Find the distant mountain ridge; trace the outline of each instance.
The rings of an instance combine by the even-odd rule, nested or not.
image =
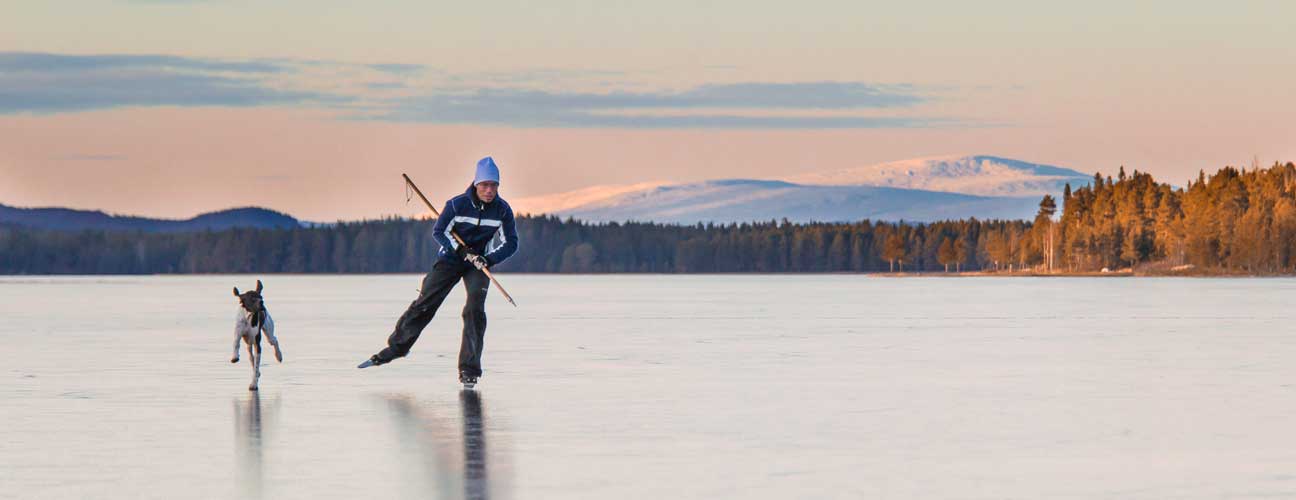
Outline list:
[[[1071,169],[986,155],[950,156],[921,158],[801,175],[783,179],[793,183],[816,185],[864,185],[951,192],[984,196],[1037,196],[1060,193],[1066,183],[1071,183],[1075,187],[1090,182],[1093,177]]]
[[[557,215],[595,222],[608,222],[632,220],[673,223],[769,221],[787,219],[794,222],[841,222],[865,219],[883,220],[930,221],[975,217],[983,219],[1021,218],[1021,214],[1031,214],[1040,201],[1038,197],[986,197],[953,193],[869,186],[816,186],[769,180],[727,179],[677,185],[664,185],[620,194],[563,210]]]
[[[985,155],[922,158],[773,179],[722,179],[682,184],[655,182],[618,186],[597,186],[564,193],[519,199],[511,202],[519,213],[545,213],[597,222],[635,220],[667,223],[734,222],[787,219],[796,222],[839,222],[865,219],[922,222],[973,217],[984,219],[1031,219],[1043,194],[1059,196],[1068,182],[1075,188],[1090,183],[1092,177],[1071,169]]]
[[[866,219],[896,221],[926,222],[974,217],[981,219],[1032,219],[1043,194],[1059,195],[1067,182],[1075,188],[1090,184],[1092,177],[1070,169],[985,155],[922,158],[773,179],[722,179],[680,184],[653,182],[614,186],[598,186],[548,195],[510,200],[517,213],[549,214],[595,222],[646,221],[681,224],[786,220],[796,222],[845,222]],[[183,232],[237,228],[289,228],[318,226],[270,209],[249,207],[217,211],[182,220],[113,215],[98,211],[57,208],[18,208],[0,204],[0,223],[59,230],[131,230],[149,232]]]
[[[61,208],[19,208],[0,204],[0,224],[13,224],[30,227],[59,230],[114,230],[156,232],[188,232],[210,230],[216,231],[234,228],[288,228],[301,227],[304,223],[284,213],[257,207],[236,208],[201,214],[190,219],[178,220],[115,215],[110,215],[102,211],[80,210]]]

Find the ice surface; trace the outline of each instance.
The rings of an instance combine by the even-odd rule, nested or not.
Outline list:
[[[0,277],[0,340],[6,366],[0,377],[0,498],[1199,498],[1296,496],[1296,340],[1291,303],[1296,279],[883,279],[853,275],[499,276],[522,307],[491,296],[483,378],[474,393],[463,393],[455,372],[463,292],[454,291],[407,359],[360,371],[354,366],[381,347],[397,316],[415,296],[421,276]],[[250,367],[228,363],[233,337],[231,286],[250,287],[261,277],[287,358],[264,363],[260,394],[246,391]]]

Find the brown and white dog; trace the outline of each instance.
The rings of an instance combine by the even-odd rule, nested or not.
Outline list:
[[[261,352],[261,338],[263,332],[273,348],[277,362],[282,362],[282,355],[279,343],[274,333],[274,323],[266,307],[261,293],[263,289],[262,283],[258,279],[256,290],[240,293],[237,287],[233,287],[233,293],[239,299],[240,307],[235,325],[235,337],[233,347],[233,356],[229,362],[236,364],[239,360],[239,346],[240,340],[246,343],[253,368],[253,377],[248,389],[253,391],[258,390],[258,382],[260,374]]]

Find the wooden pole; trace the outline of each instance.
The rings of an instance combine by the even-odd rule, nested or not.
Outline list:
[[[402,174],[405,181],[432,212],[439,218],[440,214],[434,206],[414,183],[407,174]],[[482,271],[512,305],[517,306],[516,302],[485,266],[477,267]],[[451,229],[450,234],[460,245],[465,245],[464,240]]]

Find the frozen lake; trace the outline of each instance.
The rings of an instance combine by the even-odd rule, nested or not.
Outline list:
[[[229,289],[254,287],[254,276],[0,277],[0,335],[6,367],[0,380],[0,498],[1024,498],[1233,498],[1296,497],[1296,279],[888,279],[841,275],[749,276],[500,276],[521,307],[514,309],[492,292],[482,382],[476,394],[461,393],[455,371],[464,292],[455,290],[408,358],[371,370],[353,367],[382,346],[397,317],[415,296],[422,276],[265,276],[265,296],[284,348],[284,364],[265,363],[259,394],[248,392],[249,360],[229,364],[236,301]]]

